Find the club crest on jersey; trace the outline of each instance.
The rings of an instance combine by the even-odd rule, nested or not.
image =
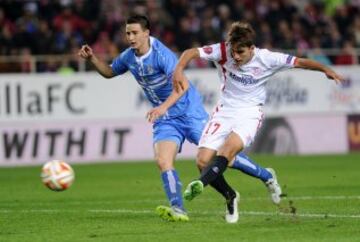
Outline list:
[[[257,76],[262,74],[263,73],[262,69],[258,67],[255,67],[251,69],[251,72],[252,74]]]
[[[213,52],[213,48],[210,46],[204,46],[203,49],[205,53],[209,55],[210,54]]]
[[[154,71],[154,69],[150,66],[146,66],[147,75],[148,74],[152,74]]]

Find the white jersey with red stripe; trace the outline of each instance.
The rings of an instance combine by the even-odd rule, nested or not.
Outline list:
[[[294,67],[296,57],[290,55],[277,52],[273,52],[266,49],[254,48],[254,55],[250,61],[238,67],[231,56],[231,47],[229,42],[223,42],[212,45],[198,48],[201,58],[214,62],[219,72],[219,76],[222,84],[220,98],[220,103],[226,107],[235,108],[248,107],[261,105],[265,104],[266,96],[265,84],[272,75],[279,71]]]

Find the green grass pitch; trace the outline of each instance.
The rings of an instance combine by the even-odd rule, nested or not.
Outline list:
[[[123,163],[114,163],[87,165],[73,165],[76,175],[75,183],[69,190],[62,192],[54,192],[47,189],[40,181],[40,167],[0,168],[0,241],[8,242],[17,241],[45,242],[54,241],[122,241],[126,242],[161,241],[296,241],[360,241],[360,153],[345,155],[305,156],[252,156],[265,167],[274,167],[286,196],[279,207],[272,204],[265,187],[260,181],[234,170],[227,170],[226,175],[229,181],[241,194],[240,211],[240,221],[236,224],[226,224],[223,218],[225,208],[223,199],[210,188],[206,188],[202,195],[190,202],[185,203],[190,216],[190,221],[186,223],[174,223],[162,221],[155,213],[156,205],[167,205],[158,170],[154,162]],[[194,161],[177,161],[176,164],[184,185],[198,176]]]

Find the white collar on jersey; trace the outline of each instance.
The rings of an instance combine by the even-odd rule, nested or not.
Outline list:
[[[259,52],[259,48],[255,47],[253,54],[253,55],[249,61],[245,63],[238,67],[240,70],[244,67],[242,66],[245,66],[250,63],[254,61],[257,57]]]
[[[250,60],[246,63],[244,64],[247,64],[253,61],[253,59],[254,61],[257,56],[259,52],[259,50],[256,46],[253,51],[253,55]]]
[[[136,56],[135,54],[136,61],[139,62],[143,61],[146,58],[151,54],[153,48],[152,46],[155,39],[153,38],[155,37],[150,36],[150,47],[148,51],[148,52],[141,56]]]

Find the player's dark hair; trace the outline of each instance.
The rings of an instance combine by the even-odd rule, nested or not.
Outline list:
[[[131,16],[127,19],[126,24],[133,24],[135,23],[140,24],[143,30],[150,30],[150,23],[147,17],[143,15],[135,15]]]
[[[250,47],[254,45],[255,37],[255,32],[250,24],[245,22],[234,22],[231,26],[229,31],[228,34],[228,40],[232,46],[243,47]]]

